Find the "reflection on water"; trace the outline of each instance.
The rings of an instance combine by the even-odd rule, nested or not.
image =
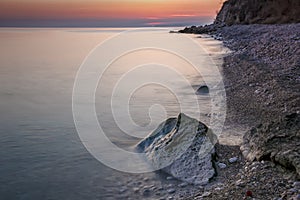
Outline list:
[[[92,199],[141,198],[155,199],[168,196],[163,188],[171,184],[180,184],[175,180],[164,180],[166,175],[154,173],[135,175],[118,172],[106,167],[96,160],[87,152],[79,139],[74,126],[72,115],[72,88],[76,73],[85,56],[98,44],[122,29],[0,29],[0,66],[0,135],[1,139],[0,152],[0,185],[0,193],[2,198],[7,199]],[[132,67],[145,63],[162,63],[166,62],[183,75],[195,87],[203,83],[201,76],[185,61],[169,53],[150,50],[141,50],[121,57],[115,61],[105,73],[99,84],[96,95],[96,108],[99,121],[112,141],[119,146],[126,148],[136,143],[140,138],[126,135],[118,128],[111,113],[109,103],[110,96],[114,86],[123,74],[129,71]],[[181,110],[176,97],[171,91],[159,85],[151,84],[139,88],[134,92],[128,102],[133,122],[140,126],[147,126],[151,121],[148,110],[162,108],[153,106],[159,104],[163,106],[167,117],[174,116]],[[208,123],[209,119],[204,117],[210,112],[210,96],[198,96],[203,121]],[[143,196],[144,188],[152,185],[156,185],[154,191],[162,191],[154,196]],[[190,95],[195,95],[186,92],[185,85],[182,85],[182,91],[188,101]],[[168,79],[173,85],[177,81],[161,73],[162,77]],[[189,109],[193,110],[195,105],[191,101]],[[196,190],[198,188],[188,188],[185,192]],[[160,31],[160,34],[168,34],[168,31]],[[212,51],[219,52],[213,47]]]

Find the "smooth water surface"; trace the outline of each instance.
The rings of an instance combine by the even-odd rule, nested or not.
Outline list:
[[[166,181],[164,176],[157,173],[139,174],[129,174],[116,171],[105,166],[91,156],[81,142],[76,131],[72,115],[72,91],[76,73],[84,59],[95,46],[124,29],[9,29],[1,28],[0,33],[0,137],[0,193],[1,199],[106,199],[151,198],[155,199],[169,196],[164,192],[148,195],[143,194],[144,187],[156,187],[155,191],[169,184],[179,184],[174,180]],[[99,84],[96,94],[96,108],[99,122],[107,133],[109,138],[117,145],[123,148],[127,148],[135,144],[140,138],[126,135],[121,131],[113,120],[109,107],[111,91],[121,76],[133,66],[138,65],[139,61],[148,62],[154,59],[158,63],[167,60],[188,79],[195,89],[204,82],[201,77],[189,64],[175,56],[164,52],[149,50],[143,50],[119,58],[106,72]],[[149,108],[160,110],[160,105],[165,109],[163,113],[168,117],[177,115],[180,111],[180,106],[176,98],[176,94],[161,86],[155,84],[142,86],[134,92],[129,100],[132,119],[138,126],[146,126],[150,123]],[[198,96],[201,107],[201,115],[204,121],[209,121],[205,117],[210,111],[210,96]],[[217,45],[213,42],[210,46],[210,52],[219,52]],[[162,78],[170,79],[176,85],[176,80],[161,73]],[[160,30],[158,34],[169,34],[167,30]],[[191,103],[189,108],[193,110],[195,105]],[[185,94],[187,99],[193,94]],[[140,135],[141,139],[146,135]]]

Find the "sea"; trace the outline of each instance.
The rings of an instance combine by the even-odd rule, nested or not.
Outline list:
[[[107,143],[126,152],[134,152],[134,145],[144,138],[166,118],[176,117],[181,111],[204,122],[209,126],[216,127],[216,131],[224,143],[234,141],[227,135],[222,137],[222,124],[226,115],[226,95],[223,90],[222,69],[223,56],[229,52],[220,42],[208,36],[186,35],[169,32],[173,30],[179,30],[180,27],[166,28],[0,28],[0,199],[40,199],[64,200],[99,199],[156,199],[181,198],[191,195],[198,190],[198,186],[180,186],[181,182],[160,171],[144,171],[139,169],[139,165],[135,163],[128,166],[127,154],[110,155],[101,160],[102,152],[92,151],[90,144],[94,145],[96,149],[105,151],[103,144]],[[198,88],[206,84],[211,90],[209,94],[197,93]],[[90,137],[85,133],[98,134],[96,127],[101,127],[102,141],[98,141],[99,137]],[[176,190],[168,193],[169,188]],[[93,124],[97,120],[97,125]]]

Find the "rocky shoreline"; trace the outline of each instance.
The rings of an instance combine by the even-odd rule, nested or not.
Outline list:
[[[222,40],[225,46],[234,52],[224,58],[224,63],[222,68],[227,96],[227,124],[242,124],[249,127],[249,131],[245,134],[242,148],[223,146],[220,152],[220,161],[227,164],[226,169],[220,169],[217,184],[207,188],[190,199],[292,199],[300,199],[300,189],[299,185],[300,167],[300,66],[300,23],[296,24],[266,25],[245,25],[223,26],[215,24],[198,27],[193,26],[179,32],[184,33],[209,34],[216,39]],[[239,158],[237,164],[230,164],[228,160],[236,154]]]
[[[216,39],[221,40],[226,47],[230,49],[232,53],[226,54],[221,70],[227,95],[227,113],[225,127],[247,127],[247,131],[244,136],[242,146],[230,146],[223,143],[215,145],[214,159],[216,174],[206,185],[196,185],[187,183],[186,178],[169,170],[163,170],[151,175],[129,175],[128,181],[119,183],[119,199],[139,199],[139,198],[164,200],[169,199],[208,199],[212,200],[227,199],[300,200],[299,162],[300,158],[300,122],[299,118],[300,104],[300,24],[285,24],[281,25],[242,25],[226,26],[212,25],[200,27],[201,32],[205,29],[210,29],[206,33]],[[171,140],[167,137],[161,140],[155,140],[155,136],[164,136],[159,132],[144,141],[139,145],[144,152],[148,152],[150,160],[154,158],[166,160],[158,155],[152,147],[152,144],[163,147]],[[175,169],[188,169],[189,172],[201,174],[201,170],[197,169],[196,165],[188,163],[195,154],[189,153],[182,159],[178,159],[179,165],[173,165]],[[199,27],[185,28],[185,30],[193,29],[196,34]],[[161,184],[157,184],[155,175],[160,177]],[[199,35],[203,39],[207,39],[208,35]]]

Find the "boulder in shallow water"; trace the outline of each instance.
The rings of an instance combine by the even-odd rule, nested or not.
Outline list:
[[[209,90],[208,86],[204,85],[203,85],[199,87],[196,93],[197,94],[203,94],[201,95],[205,94],[209,94]]]
[[[145,153],[147,161],[156,169],[161,169],[178,179],[193,184],[207,184],[208,182],[216,173],[214,166],[215,151],[214,144],[218,141],[216,137],[207,126],[195,119],[189,117],[184,114],[179,114],[178,118],[170,118],[160,124],[158,128],[152,132],[149,136],[140,142],[137,146],[137,151]]]

